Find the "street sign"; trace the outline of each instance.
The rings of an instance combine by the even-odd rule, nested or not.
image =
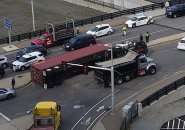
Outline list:
[[[12,28],[12,24],[11,20],[4,18],[4,26],[9,30],[13,29]]]

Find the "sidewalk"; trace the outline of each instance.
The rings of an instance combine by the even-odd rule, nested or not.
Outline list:
[[[93,129],[94,130],[118,130],[117,128],[121,126],[119,124],[121,120],[120,116],[122,115],[117,114],[115,117],[116,117],[116,119],[116,120],[109,118],[106,117],[97,123]],[[16,77],[16,83],[15,88],[17,89],[21,88],[25,86],[31,82],[31,78],[29,73],[24,73],[26,74],[18,75]],[[167,42],[172,40],[176,40],[181,38],[185,36],[185,33],[181,33],[183,34],[179,34],[171,36],[170,36],[156,40],[150,41],[149,46],[150,46],[163,43],[163,42]],[[13,45],[12,48],[10,50],[11,51],[17,50],[18,49],[23,48],[30,45],[31,41],[32,40],[27,40],[19,42],[13,43],[11,44]],[[114,26],[118,26],[123,24],[124,22],[124,17],[120,17],[120,18],[109,20],[108,20],[101,22],[102,23],[107,23],[114,27]],[[159,9],[157,10],[145,12],[146,15],[150,15],[154,17],[165,14],[163,9]],[[0,87],[9,86],[11,85],[11,78],[7,78],[0,80],[1,84],[0,83]],[[24,122],[30,122],[27,119],[28,116],[24,116],[26,117],[18,118],[13,120],[14,122],[18,122],[18,125],[23,126],[21,125],[26,123]],[[94,26],[101,23],[99,22],[97,23],[96,23],[84,26],[80,28],[80,32],[83,33],[85,32]],[[7,45],[1,45],[0,47],[0,51],[3,55],[3,53],[8,53],[9,49],[3,47],[7,47]],[[113,129],[110,129],[109,125],[116,126],[118,126]],[[126,17],[131,17],[134,15],[130,15]],[[4,130],[8,130],[5,126]],[[0,124],[0,129],[2,129],[2,128]],[[118,111],[116,112],[120,113],[120,111]],[[10,130],[15,130],[13,129],[12,129]],[[119,116],[119,117],[117,117],[116,116]],[[13,47],[13,50],[12,49]]]

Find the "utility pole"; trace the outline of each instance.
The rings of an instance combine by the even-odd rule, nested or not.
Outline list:
[[[31,0],[32,15],[33,25],[33,31],[35,31],[35,26],[34,15],[33,2],[33,0]]]

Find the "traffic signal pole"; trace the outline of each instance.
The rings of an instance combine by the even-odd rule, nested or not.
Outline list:
[[[111,88],[112,102],[112,110],[111,115],[115,115],[115,106],[114,99],[115,101],[114,96],[114,73],[113,60],[112,63],[111,69],[107,68],[98,67],[94,66],[86,66],[89,68],[103,70],[110,71],[111,73]],[[76,66],[83,67],[83,65],[70,63],[67,63],[67,65]],[[111,55],[111,58],[113,58],[113,55]]]

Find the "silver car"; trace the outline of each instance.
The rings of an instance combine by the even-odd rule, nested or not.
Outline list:
[[[0,55],[0,67],[6,68],[7,66],[8,68],[9,63],[8,58],[3,55]]]
[[[16,95],[15,90],[10,87],[6,87],[8,88],[0,88],[0,100],[5,99],[10,99],[14,97]]]

